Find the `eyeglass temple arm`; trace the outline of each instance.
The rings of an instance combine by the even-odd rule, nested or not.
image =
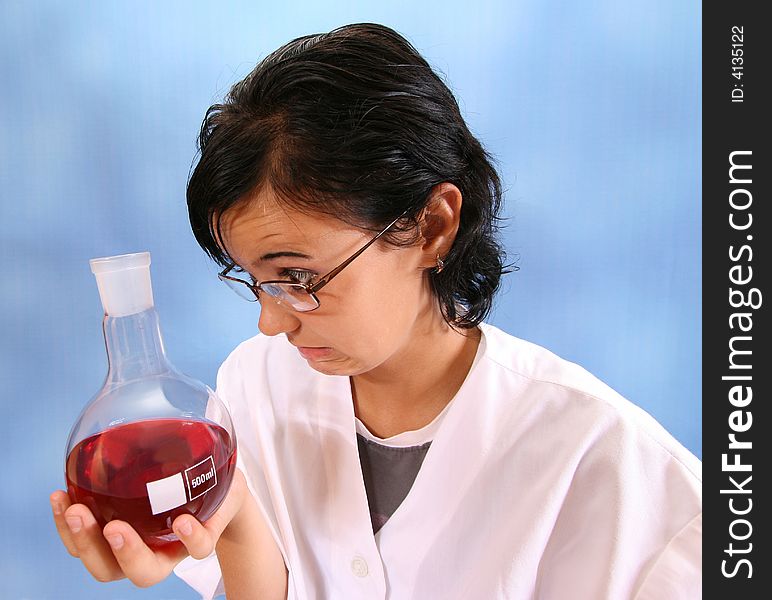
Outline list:
[[[312,293],[316,293],[329,283],[335,276],[352,262],[378,239],[383,235],[400,219],[409,211],[405,211],[393,221],[383,230],[379,233],[343,263],[322,277],[317,283],[310,287],[308,291]]]

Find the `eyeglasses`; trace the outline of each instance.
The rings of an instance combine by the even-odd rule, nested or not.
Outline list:
[[[312,284],[288,281],[275,280],[259,282],[252,282],[229,275],[229,273],[238,267],[234,262],[217,275],[225,283],[241,297],[251,302],[258,301],[261,292],[280,301],[285,303],[298,312],[309,312],[315,310],[321,305],[316,293],[319,291],[402,218],[408,212],[405,211],[362,247],[342,263],[320,278],[317,282]]]

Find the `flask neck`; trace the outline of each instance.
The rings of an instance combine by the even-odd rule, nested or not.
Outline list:
[[[116,317],[105,315],[103,322],[103,328],[109,366],[107,383],[124,382],[158,375],[174,369],[166,357],[160,329],[159,317],[154,307],[131,315]]]

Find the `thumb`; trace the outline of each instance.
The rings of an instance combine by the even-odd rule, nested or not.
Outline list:
[[[174,520],[172,527],[174,532],[186,547],[190,555],[196,559],[203,559],[210,555],[215,549],[217,543],[224,530],[238,513],[242,505],[246,493],[248,493],[245,479],[242,472],[236,467],[228,494],[222,504],[214,514],[203,524],[191,515],[181,515]]]

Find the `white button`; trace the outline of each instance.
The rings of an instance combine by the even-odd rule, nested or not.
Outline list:
[[[358,577],[366,577],[368,574],[368,566],[366,562],[362,557],[357,556],[352,559],[351,565],[351,569],[353,574]]]

